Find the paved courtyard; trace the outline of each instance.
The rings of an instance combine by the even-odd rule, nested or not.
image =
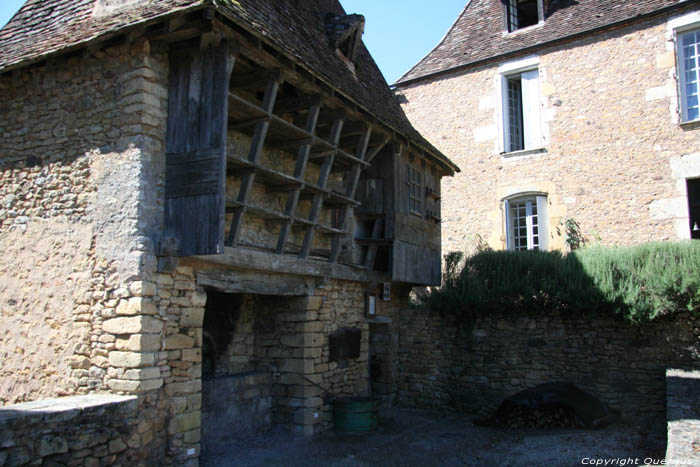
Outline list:
[[[354,467],[365,466],[400,467],[417,466],[510,466],[572,466],[591,465],[598,460],[621,459],[616,465],[623,465],[624,459],[637,459],[637,465],[654,462],[657,466],[665,451],[665,419],[651,419],[641,423],[627,423],[624,419],[607,428],[599,430],[558,429],[554,430],[518,430],[476,427],[470,421],[476,417],[470,415],[399,409],[382,410],[379,430],[367,435],[343,435],[329,434],[313,441],[306,441],[275,430],[252,438],[221,446],[219,452],[202,459],[203,467],[246,466]],[[635,465],[633,461],[625,465]]]

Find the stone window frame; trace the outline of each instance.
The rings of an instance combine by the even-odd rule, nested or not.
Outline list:
[[[519,192],[502,199],[502,206],[506,246],[506,250],[534,250],[547,251],[549,248],[549,226],[548,193],[536,191],[531,191],[527,192]],[[516,239],[514,233],[513,216],[511,212],[511,207],[517,203],[528,203],[526,218],[526,248],[516,248]],[[537,216],[537,221],[536,226],[533,222],[533,216]],[[532,209],[533,205],[536,209],[536,214],[532,215]],[[534,239],[535,235],[537,239],[536,245]],[[533,231],[537,227],[537,232]]]
[[[545,20],[544,9],[544,4],[543,0],[537,0],[538,21],[536,23],[523,27],[517,27],[513,28],[511,18],[515,18],[517,21],[517,15],[514,11],[515,6],[519,0],[506,0],[502,2],[503,20],[503,36],[518,33],[542,26]]]
[[[499,111],[497,118],[499,129],[499,151],[502,156],[518,156],[546,152],[544,148],[545,143],[541,103],[542,96],[540,84],[542,80],[539,60],[539,56],[531,56],[502,64],[498,68],[498,93],[500,105],[496,106]],[[522,113],[521,130],[524,136],[522,148],[513,148],[510,136],[511,113],[509,95],[509,83],[520,76],[521,86],[526,89],[521,92],[522,99],[521,106]]]

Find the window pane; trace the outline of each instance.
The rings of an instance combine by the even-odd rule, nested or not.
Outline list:
[[[693,108],[695,109],[688,109],[688,119],[691,120],[695,120],[699,118],[700,116],[700,112],[698,108]]]
[[[508,117],[509,137],[510,151],[515,151],[522,150],[524,146],[523,119],[522,98],[522,85],[520,76],[508,79],[507,83],[508,87]]]
[[[696,95],[692,96],[688,96],[687,100],[687,104],[689,108],[697,107],[698,105],[698,96]]]

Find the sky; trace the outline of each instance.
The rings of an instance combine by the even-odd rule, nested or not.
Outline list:
[[[429,52],[442,38],[462,10],[468,0],[340,0],[348,13],[357,13],[365,16],[366,22],[363,40],[389,83],[393,83]],[[0,25],[5,25],[24,2],[24,0],[0,0]]]

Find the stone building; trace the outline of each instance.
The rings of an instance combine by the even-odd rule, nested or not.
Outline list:
[[[0,465],[19,465],[39,459],[81,465],[196,465],[202,447],[278,423],[309,436],[332,426],[331,402],[335,398],[368,394],[371,386],[389,398],[393,392],[391,344],[375,355],[385,370],[370,383],[368,348],[374,332],[391,341],[390,315],[405,305],[411,285],[440,283],[440,179],[458,168],[412,127],[361,41],[364,17],[346,14],[337,0],[158,0],[29,0],[0,33],[0,267],[0,405]]]
[[[470,0],[442,41],[398,81],[395,87],[409,120],[429,139],[461,166],[463,171],[443,186],[443,251],[473,251],[480,242],[496,249],[565,249],[567,236],[576,241],[575,226],[590,242],[617,245],[695,237],[700,233],[700,139],[698,131],[698,45],[700,41],[700,5],[694,1],[666,0],[625,1],[621,0]]]

